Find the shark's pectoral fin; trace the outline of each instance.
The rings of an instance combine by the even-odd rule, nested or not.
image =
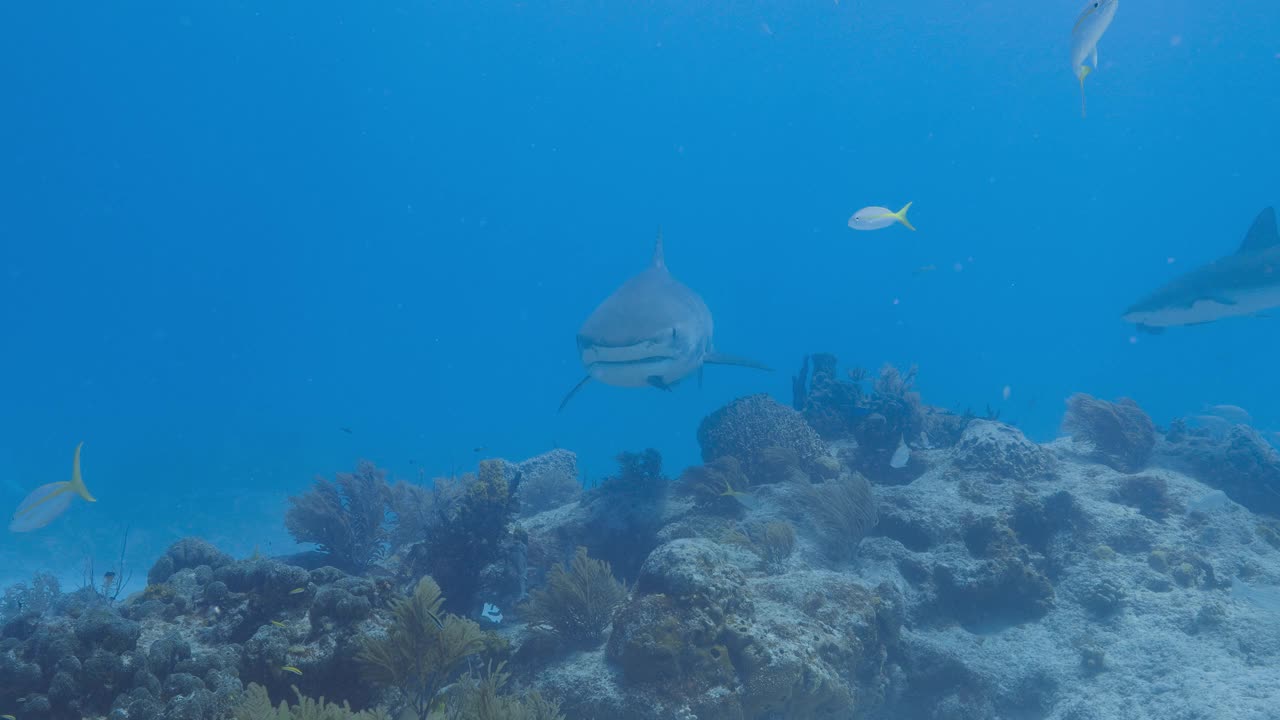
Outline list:
[[[752,360],[745,358],[716,352],[712,352],[705,357],[704,364],[710,364],[731,365],[751,368],[766,371],[773,371],[773,368],[767,366]]]
[[[664,381],[661,376],[658,376],[649,376],[647,379],[648,384],[660,390],[667,391],[671,391],[671,385]]]
[[[557,409],[557,413],[563,410],[567,404],[591,379],[591,375],[588,374],[573,387],[565,396]]]

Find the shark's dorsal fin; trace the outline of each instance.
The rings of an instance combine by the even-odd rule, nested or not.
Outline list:
[[[656,268],[665,268],[664,250],[663,243],[663,237],[661,227],[659,227],[657,234],[652,262],[652,266]]]
[[[1280,245],[1280,235],[1277,231],[1276,215],[1274,208],[1268,207],[1259,213],[1241,245],[1238,252],[1243,253],[1256,252]]]

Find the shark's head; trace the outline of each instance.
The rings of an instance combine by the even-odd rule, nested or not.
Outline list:
[[[660,236],[653,261],[649,268],[629,280],[597,307],[578,332],[577,344],[581,360],[590,377],[605,384],[636,387],[658,384],[669,385],[697,370],[711,350],[712,322],[709,310],[698,295],[675,279],[665,268]]]
[[[1280,237],[1277,233],[1274,209],[1266,208],[1258,215],[1237,252],[1174,279],[1129,308],[1122,316],[1125,321],[1146,329],[1201,324],[1229,317],[1252,315],[1280,306]]]

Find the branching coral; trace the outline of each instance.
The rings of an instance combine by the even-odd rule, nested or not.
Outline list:
[[[323,697],[317,700],[304,696],[295,686],[293,689],[299,702],[291,706],[282,700],[278,706],[273,706],[265,688],[256,684],[250,684],[241,703],[234,711],[233,716],[234,720],[390,720],[390,716],[380,710],[360,712],[354,712],[346,702],[341,705],[327,703]]]
[[[557,703],[544,699],[535,691],[523,699],[504,694],[500,691],[509,679],[509,674],[504,671],[505,663],[501,663],[495,668],[490,668],[483,678],[467,677],[460,681],[455,693],[457,698],[450,702],[442,720],[564,720]]]
[[[502,461],[481,461],[476,476],[466,476],[457,482],[437,481],[435,504],[437,517],[436,524],[426,541],[426,562],[429,572],[449,593],[448,607],[456,612],[466,613],[473,605],[482,570],[502,557],[504,543],[509,536],[518,505],[515,495],[520,481],[520,474],[514,471],[509,480],[506,470],[509,466]]]
[[[809,512],[829,557],[836,560],[847,560],[854,554],[859,542],[875,525],[877,518],[876,508],[870,484],[863,476],[854,474],[843,476],[835,480],[811,487],[806,498]]]
[[[1079,392],[1067,399],[1067,412],[1063,421],[1063,428],[1077,440],[1092,445],[1092,458],[1122,472],[1132,473],[1143,469],[1155,445],[1155,425],[1133,400],[1123,398],[1115,403],[1110,403]]]
[[[441,616],[444,599],[439,586],[430,576],[420,579],[411,598],[398,600],[392,608],[393,622],[384,637],[366,637],[358,656],[365,679],[379,686],[397,688],[402,692],[409,709],[421,720],[425,720],[436,698],[444,687],[455,677],[463,661],[484,649],[483,636],[477,624],[453,615]]]
[[[609,563],[588,557],[586,548],[579,546],[569,567],[558,563],[548,575],[545,587],[533,590],[523,611],[530,627],[552,634],[567,643],[577,647],[595,647],[600,643],[617,607],[626,601],[628,593],[625,585],[614,578]]]
[[[885,364],[875,382],[873,391],[866,404],[867,419],[859,424],[856,434],[859,445],[867,451],[884,454],[885,463],[904,438],[909,442],[914,441],[924,428],[924,409],[918,392],[913,389],[918,369],[914,365],[904,374],[891,365]]]
[[[390,492],[385,479],[385,472],[369,461],[360,461],[355,473],[338,473],[333,482],[318,477],[310,492],[289,498],[290,505],[285,518],[287,529],[298,542],[316,544],[321,551],[331,556],[335,565],[357,573],[362,572],[386,553],[388,540],[386,518]]]
[[[850,380],[843,380],[837,377],[837,358],[833,355],[824,353],[806,357],[799,375],[793,378],[793,406],[802,413],[814,430],[825,439],[830,440],[849,436],[862,412],[863,393],[858,383],[862,377],[860,370],[850,374]],[[812,360],[812,376],[806,389],[806,377]]]

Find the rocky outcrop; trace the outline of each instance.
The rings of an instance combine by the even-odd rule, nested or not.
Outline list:
[[[966,428],[955,448],[952,460],[955,466],[963,470],[980,473],[987,478],[998,481],[1007,480],[1022,482],[1048,477],[1052,471],[1052,459],[1049,454],[1025,437],[1018,429],[995,421],[985,420],[973,420]]]
[[[1242,424],[1232,427],[1223,439],[1218,439],[1209,433],[1183,434],[1170,441],[1163,451],[1175,461],[1176,466],[1184,467],[1199,480],[1226,493],[1229,498],[1255,512],[1280,517],[1280,454],[1253,429]]]

